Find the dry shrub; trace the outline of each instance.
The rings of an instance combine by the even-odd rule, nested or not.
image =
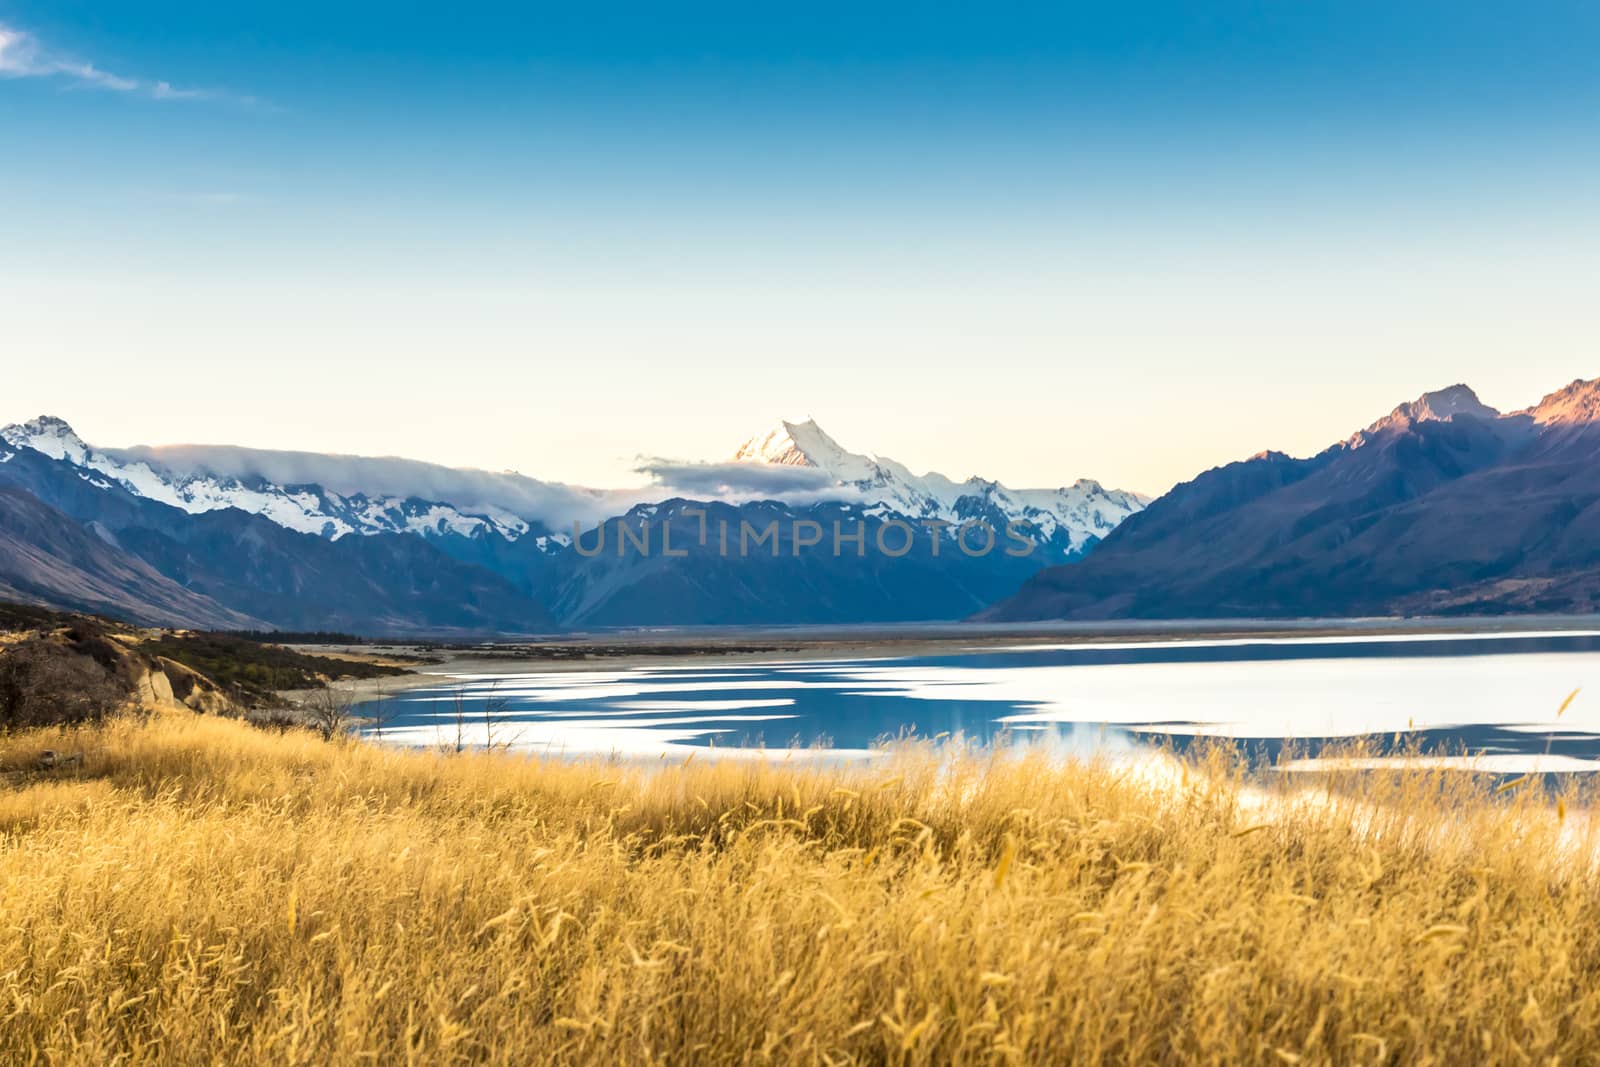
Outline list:
[[[330,683],[312,693],[303,705],[305,722],[325,740],[343,739],[352,730],[356,722],[355,708],[357,696],[353,690]]]
[[[125,652],[115,646],[104,634],[80,628],[62,634],[32,637],[0,651],[0,730],[30,727],[100,722],[128,703],[134,687]]]

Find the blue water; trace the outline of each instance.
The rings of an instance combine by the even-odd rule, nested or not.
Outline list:
[[[494,744],[550,754],[652,756],[668,753],[825,748],[842,758],[863,757],[878,743],[901,735],[1044,739],[1077,752],[1130,750],[1155,740],[1183,744],[1196,737],[1230,737],[1271,749],[1287,740],[1313,747],[1330,740],[1359,737],[1412,740],[1428,751],[1470,754],[1506,771],[1538,759],[1554,770],[1600,770],[1600,636],[1595,633],[1156,641],[1056,645],[901,658],[678,665],[440,677],[438,685],[389,697],[383,717],[383,741],[415,745]]]

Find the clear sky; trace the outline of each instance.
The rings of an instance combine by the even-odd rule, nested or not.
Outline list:
[[[776,418],[813,416],[846,445],[959,477],[977,473],[1018,485],[1053,485],[1082,476],[1150,492],[1266,447],[1307,454],[1425,390],[1465,380],[1491,405],[1519,408],[1572,378],[1600,376],[1600,7],[1589,3],[1381,2],[1120,3],[478,4],[0,0],[0,423],[58,413],[96,444],[203,442],[400,455],[591,484],[632,482],[638,454],[717,459]]]

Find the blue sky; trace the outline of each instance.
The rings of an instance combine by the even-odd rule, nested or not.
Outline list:
[[[0,341],[8,376],[4,422],[49,410],[101,444],[201,441],[407,455],[591,483],[626,483],[640,453],[716,459],[775,418],[812,415],[846,444],[947,472],[1042,486],[1086,476],[1149,492],[1264,447],[1310,452],[1424,390],[1464,379],[1499,407],[1518,407],[1574,377],[1595,377],[1600,216],[1600,13],[1590,5],[1455,3],[588,5],[227,4],[0,1]]]

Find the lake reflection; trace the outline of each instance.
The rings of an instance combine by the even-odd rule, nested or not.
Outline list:
[[[874,743],[908,732],[924,737],[957,733],[985,742],[1001,734],[1027,736],[1080,753],[1131,750],[1150,740],[1224,736],[1257,744],[1270,753],[1287,738],[1312,748],[1329,740],[1372,736],[1389,746],[1397,735],[1429,752],[1469,753],[1498,771],[1600,769],[1600,634],[1530,633],[1524,634],[1203,640],[1035,646],[926,657],[708,665],[441,677],[439,687],[414,690],[389,698],[382,740],[410,745],[499,744],[553,754],[651,756],[716,750],[725,755],[760,749],[826,750],[834,758],[867,758]],[[1587,687],[1567,708],[1557,715],[1570,692]]]

